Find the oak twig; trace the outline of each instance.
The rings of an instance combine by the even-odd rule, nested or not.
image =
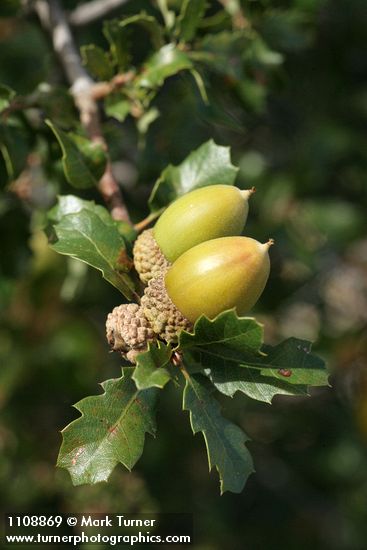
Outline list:
[[[74,26],[81,26],[86,25],[104,17],[110,12],[127,3],[130,0],[93,0],[93,1],[80,5],[73,10],[69,15],[68,18],[69,23]]]
[[[101,144],[107,152],[107,145],[103,136],[99,112],[95,94],[95,86],[98,86],[88,74],[83,65],[80,55],[73,38],[68,21],[59,1],[60,0],[36,0],[31,5],[36,12],[42,25],[51,36],[53,47],[59,59],[71,88],[70,90],[80,114],[80,120],[90,139]],[[123,220],[131,223],[119,186],[113,175],[109,161],[106,170],[99,183],[98,188],[106,203],[111,210],[111,214],[115,220]]]
[[[129,71],[125,73],[120,73],[115,76],[109,81],[105,81],[94,83],[91,89],[91,92],[94,100],[97,101],[103,99],[123,86],[132,81],[135,76],[134,71]]]

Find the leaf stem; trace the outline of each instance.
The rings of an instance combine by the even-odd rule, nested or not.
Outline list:
[[[164,208],[162,208],[157,211],[150,214],[145,218],[141,221],[134,225],[134,229],[138,232],[142,231],[148,227],[153,221],[159,217],[162,212],[163,212]]]
[[[186,381],[190,382],[190,376],[184,364],[181,359],[181,365],[180,363],[179,367]]]
[[[175,367],[179,367],[180,369],[185,368],[183,362],[183,358],[181,353],[177,351],[174,351],[172,354],[172,362]]]

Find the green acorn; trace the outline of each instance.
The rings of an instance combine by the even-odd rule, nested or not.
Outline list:
[[[133,253],[135,267],[142,281],[146,283],[151,279],[164,274],[169,266],[185,252],[200,243],[220,237],[240,235],[246,223],[248,212],[248,200],[255,189],[241,191],[236,187],[228,185],[213,185],[200,188],[186,194],[174,201],[163,213],[158,220],[154,228],[143,232],[135,242]]]
[[[247,237],[224,237],[204,242],[188,250],[178,258],[163,276],[149,282],[141,301],[141,307],[153,330],[158,336],[168,341],[176,341],[179,333],[183,328],[189,330],[198,318],[203,314],[212,319],[225,310],[235,308],[238,315],[242,315],[250,310],[258,300],[265,287],[270,272],[269,248],[273,243],[272,239],[264,244]]]

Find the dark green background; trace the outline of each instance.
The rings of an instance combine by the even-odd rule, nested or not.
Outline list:
[[[193,512],[195,528],[195,549],[307,549],[364,550],[367,546],[367,338],[367,240],[366,236],[367,176],[367,7],[365,0],[243,1],[246,12],[269,46],[284,55],[284,65],[265,75],[255,70],[244,76],[242,86],[234,86],[230,79],[214,73],[206,75],[210,104],[205,107],[189,76],[182,74],[169,80],[154,101],[162,114],[142,140],[131,119],[120,125],[108,119],[105,124],[117,175],[123,174],[123,191],[135,221],[147,215],[146,201],[155,179],[169,162],[180,163],[190,151],[211,137],[219,144],[231,146],[233,162],[240,166],[239,187],[257,186],[245,232],[261,240],[274,237],[271,279],[254,313],[264,323],[267,343],[276,343],[289,336],[314,340],[314,350],[328,361],[333,388],[314,389],[310,399],[277,397],[271,406],[239,396],[222,401],[224,413],[248,433],[257,473],[251,476],[243,493],[219,496],[217,473],[208,474],[203,436],[191,434],[187,413],[182,413],[179,392],[172,387],[162,394],[158,417],[159,432],[156,440],[148,436],[143,457],[131,474],[118,466],[107,485],[72,487],[68,472],[55,469],[61,429],[78,415],[70,406],[84,396],[99,393],[98,381],[120,376],[119,359],[109,353],[104,334],[105,315],[121,301],[120,295],[94,272],[49,250],[41,231],[45,211],[57,194],[74,192],[64,181],[59,166],[47,160],[43,173],[35,162],[31,188],[18,179],[16,183],[7,181],[4,160],[0,154],[0,409],[0,498],[3,511],[42,513],[77,512]],[[59,67],[35,18],[22,18],[13,2],[8,0],[0,6],[0,81],[22,94],[30,93],[41,80],[63,84]],[[20,167],[30,150],[37,150],[41,162],[45,155],[39,140],[48,135],[36,115],[28,123],[36,129],[25,138],[16,127],[19,116],[12,131]],[[77,32],[79,44],[94,42],[105,45],[98,22]],[[149,1],[129,2],[116,15],[153,8]],[[50,152],[58,160],[59,150],[55,143]],[[210,2],[213,13],[221,8],[216,2]],[[82,196],[101,200],[88,191]],[[64,2],[65,7],[73,7],[75,2]]]

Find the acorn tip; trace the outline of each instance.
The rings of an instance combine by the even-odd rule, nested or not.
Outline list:
[[[256,188],[254,186],[250,189],[242,190],[240,192],[241,194],[244,199],[249,199],[251,195],[255,193],[256,192]]]
[[[275,240],[273,238],[269,238],[269,240],[265,244],[269,247],[273,246],[275,244]]]

